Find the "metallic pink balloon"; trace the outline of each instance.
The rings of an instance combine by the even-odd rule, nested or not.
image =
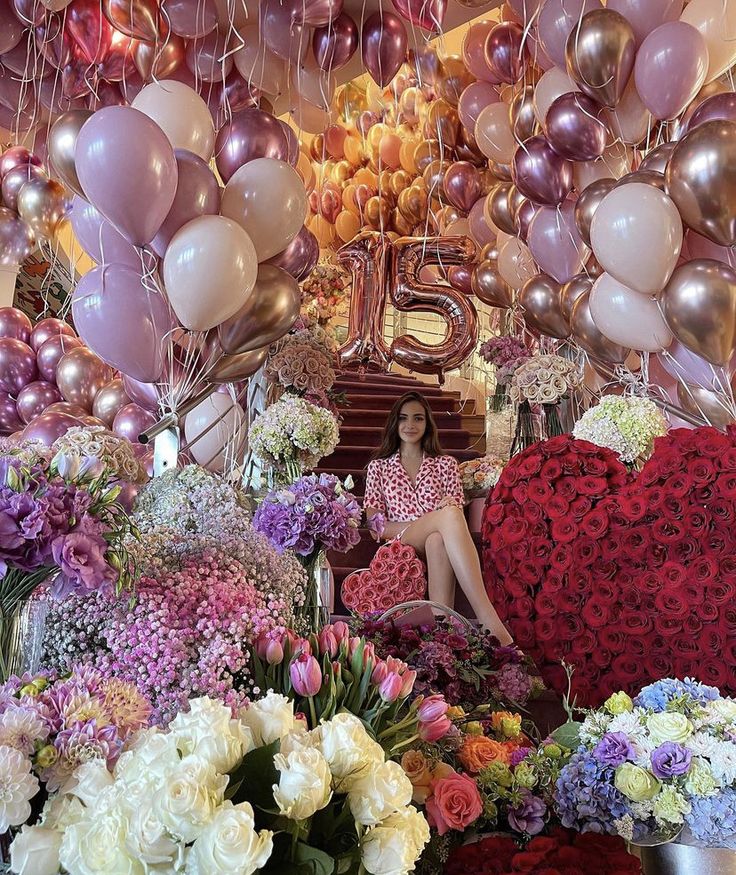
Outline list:
[[[571,162],[558,155],[543,136],[536,136],[517,147],[512,162],[512,178],[520,192],[534,202],[543,205],[556,206],[566,198],[573,186],[573,168]]]
[[[199,80],[209,83],[224,81],[231,71],[234,64],[233,55],[228,52],[229,33],[228,28],[217,28],[204,37],[192,40],[188,43],[186,51],[186,64]]]
[[[330,25],[316,28],[313,35],[312,43],[313,53],[318,65],[322,70],[329,71],[338,69],[346,65],[357,49],[359,41],[359,34],[357,25],[349,14],[342,12]]]
[[[447,278],[450,285],[468,295],[473,294],[472,285],[472,266],[464,265],[453,265],[448,268],[447,273]]]
[[[736,121],[736,93],[730,91],[725,93],[713,95],[702,102],[691,116],[687,128],[689,132],[705,122],[718,119]]]
[[[566,159],[584,161],[595,160],[603,155],[608,139],[608,129],[602,116],[603,108],[589,97],[579,92],[569,92],[555,99],[547,111],[544,128],[547,139],[553,150]]]
[[[25,424],[30,423],[34,418],[42,413],[52,404],[62,401],[62,396],[54,384],[44,381],[34,381],[23,388],[19,393],[16,400],[17,412]]]
[[[468,132],[473,133],[478,116],[483,109],[492,103],[499,102],[498,92],[490,83],[483,81],[476,81],[468,85],[461,93],[457,109],[460,120]]]
[[[215,152],[217,168],[222,178],[226,183],[240,167],[257,158],[268,157],[288,162],[290,145],[282,125],[274,116],[254,107],[249,107],[234,114],[232,120],[219,130],[216,140]]]
[[[406,29],[400,18],[392,13],[385,12],[375,12],[365,21],[362,31],[362,54],[364,66],[376,83],[382,88],[387,86],[397,73],[406,56],[408,40]]]
[[[315,27],[327,26],[338,18],[342,12],[344,3],[343,0],[303,0],[297,5],[294,16],[294,21],[299,24],[303,24]]]
[[[113,379],[113,370],[90,350],[84,346],[72,350],[64,355],[57,368],[57,385],[66,402],[78,404],[88,412],[91,411],[95,397],[99,390]]]
[[[537,213],[541,208],[532,203],[529,199],[525,198],[516,211],[513,216],[514,222],[518,235],[522,241],[527,242],[528,234],[530,225]]]
[[[98,264],[107,263],[125,264],[134,268],[140,268],[141,261],[139,251],[108,222],[94,206],[75,194],[70,217],[72,228],[78,241],[86,253]]]
[[[569,199],[559,207],[540,207],[529,226],[527,243],[531,252],[541,271],[549,275],[558,283],[565,283],[582,270],[590,251],[584,243],[575,224],[575,202]]]
[[[0,390],[0,434],[5,435],[9,435],[24,428],[24,424],[19,417],[15,402],[11,396],[6,392]]]
[[[449,203],[464,212],[469,212],[472,207],[481,196],[481,179],[477,168],[466,161],[459,161],[451,164],[445,172],[442,182],[442,187]]]
[[[125,438],[132,443],[137,443],[141,433],[156,423],[157,419],[151,412],[134,403],[130,403],[118,411],[113,422],[113,433],[120,437]]]
[[[392,0],[393,6],[402,18],[423,29],[435,33],[441,33],[447,6],[447,0]]]
[[[215,29],[218,24],[216,3],[212,0],[168,0],[162,5],[168,18],[172,31],[177,35],[190,39],[203,37]]]
[[[501,22],[490,31],[486,39],[485,48],[486,59],[489,67],[501,82],[512,84],[520,80],[524,67],[526,49],[523,37],[524,33],[522,27],[512,22]]]
[[[495,232],[488,224],[485,217],[484,207],[487,195],[478,199],[471,208],[468,215],[468,219],[470,235],[473,240],[480,249],[489,244],[494,242],[496,238]]]
[[[302,60],[307,49],[309,41],[308,32],[303,25],[297,23],[296,17],[301,6],[301,0],[263,0],[260,6],[260,22],[262,37],[267,47],[276,55],[295,64]]]
[[[684,0],[608,0],[607,8],[617,12],[626,18],[634,31],[637,49],[649,33],[664,23],[678,20],[683,10]]]
[[[2,183],[2,196],[3,204],[9,209],[17,211],[18,197],[21,188],[28,182],[34,179],[46,179],[46,175],[40,167],[30,164],[18,166],[9,171],[3,176]]]
[[[546,0],[542,6],[537,21],[537,30],[541,46],[546,54],[556,66],[565,69],[565,49],[568,37],[578,24],[584,14],[592,10],[601,8],[601,0]]]
[[[54,442],[71,428],[80,425],[80,420],[65,413],[57,412],[51,412],[47,410],[26,426],[22,434],[22,440],[38,441],[50,448]]]
[[[272,264],[285,270],[298,280],[304,279],[313,269],[319,258],[319,244],[315,235],[304,226],[286,249],[269,259],[265,263]]]
[[[99,391],[95,397],[93,405],[93,415],[104,423],[106,427],[111,428],[115,417],[119,410],[131,403],[131,399],[125,390],[122,378],[116,378]]]
[[[158,384],[143,383],[124,374],[122,377],[124,392],[129,396],[130,401],[134,402],[140,406],[150,411],[157,411],[161,394]]]
[[[23,341],[25,343],[29,343],[32,328],[32,324],[28,316],[19,309],[14,307],[2,307],[0,310],[0,337],[8,337]]]
[[[287,140],[288,148],[288,155],[287,162],[294,167],[297,165],[300,153],[300,141],[293,128],[283,120],[279,119],[281,125]]]
[[[4,150],[0,159],[0,180],[11,170],[19,166],[32,165],[40,166],[40,160],[26,148],[21,146],[13,146]]]
[[[87,410],[80,405],[63,401],[52,403],[46,410],[45,413],[62,413],[73,417],[81,422],[85,416],[89,415]]]
[[[0,390],[15,396],[27,385],[37,378],[37,372],[35,354],[29,345],[15,338],[3,337],[0,341]]]
[[[53,317],[48,317],[39,321],[34,327],[31,333],[30,340],[30,345],[36,353],[44,343],[50,338],[62,334],[66,335],[73,338],[77,337],[76,333],[71,325],[60,319]]]
[[[29,226],[13,211],[5,207],[0,207],[0,266],[18,266],[30,256],[35,247],[35,237]]]
[[[56,372],[59,361],[70,350],[83,346],[82,341],[67,334],[60,334],[49,338],[39,348],[36,354],[37,365],[40,376],[45,380],[52,383],[56,383]]]

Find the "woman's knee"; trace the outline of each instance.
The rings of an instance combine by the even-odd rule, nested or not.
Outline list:
[[[454,505],[449,505],[437,511],[441,524],[453,526],[465,525],[466,523],[463,509]]]
[[[444,540],[442,534],[438,531],[434,531],[429,534],[425,542],[425,552],[428,554],[436,554],[445,550]]]

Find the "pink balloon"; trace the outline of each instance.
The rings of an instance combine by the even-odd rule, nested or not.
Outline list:
[[[133,379],[127,375],[123,374],[122,378],[125,391],[131,401],[150,411],[157,411],[161,394],[157,385],[150,383],[146,383]]]
[[[495,232],[488,224],[485,218],[484,210],[484,206],[487,196],[478,199],[473,205],[468,215],[468,219],[470,235],[477,247],[481,248],[495,241],[496,237]]]
[[[168,17],[172,31],[180,36],[191,39],[205,36],[217,27],[217,10],[214,0],[167,0],[162,5]]]
[[[687,128],[688,132],[708,121],[719,119],[725,120],[736,121],[736,93],[731,91],[713,95],[702,102],[695,111],[688,122]]]
[[[115,417],[120,410],[132,401],[125,390],[122,378],[116,378],[97,392],[93,404],[93,415],[104,423],[107,428],[111,428]]]
[[[467,86],[460,96],[458,104],[458,114],[463,125],[472,135],[475,130],[475,124],[480,113],[486,106],[499,101],[499,96],[495,88],[487,82],[481,81],[476,81]]]
[[[447,6],[447,0],[392,0],[393,6],[402,18],[425,30],[436,33],[441,33]]]
[[[170,211],[150,245],[156,254],[163,258],[168,243],[177,231],[190,220],[202,215],[214,215],[218,213],[220,202],[220,189],[216,178],[205,161],[198,156],[185,150],[175,150],[176,160],[178,168],[178,181],[176,195]]]
[[[543,71],[549,70],[556,66],[554,61],[548,56],[541,44],[538,34],[538,28],[534,25],[529,31],[527,39],[527,52],[534,65]]]
[[[676,339],[665,352],[658,355],[659,362],[664,370],[679,382],[686,382],[710,390],[722,391],[724,387],[730,384],[730,378],[736,368],[736,356],[732,358],[727,367],[712,365],[707,361],[688,349]]]
[[[684,0],[608,0],[607,8],[615,11],[624,16],[629,22],[634,32],[637,50],[648,34],[664,23],[678,20],[683,10]]]
[[[0,434],[4,435],[8,435],[24,428],[24,424],[19,417],[14,399],[6,392],[0,390]]]
[[[315,235],[304,226],[286,249],[266,261],[281,268],[289,273],[298,280],[304,279],[313,270],[319,258],[319,244]]]
[[[25,25],[29,26],[40,25],[47,13],[46,8],[36,0],[13,0],[12,5],[15,16]]]
[[[314,56],[320,68],[326,71],[332,71],[345,66],[357,50],[359,39],[358,27],[353,19],[347,13],[343,12],[330,25],[316,28],[313,35],[312,45]]]
[[[477,79],[498,85],[501,81],[497,74],[490,68],[485,52],[485,45],[488,35],[497,22],[484,20],[470,23],[466,30],[462,45],[462,56],[467,68]]]
[[[37,378],[36,358],[33,349],[27,344],[15,338],[3,337],[0,341],[0,390],[15,396],[27,385]]]
[[[98,110],[85,123],[78,134],[75,151],[75,164],[79,180],[87,198],[124,237],[136,246],[143,246],[152,240],[163,223],[173,203],[177,185],[177,166],[172,146],[161,128],[146,115],[130,107],[113,106]]]
[[[24,424],[30,423],[34,418],[42,413],[52,404],[62,401],[62,396],[54,384],[44,381],[34,381],[26,386],[19,392],[16,402],[17,411]]]
[[[157,419],[151,412],[136,404],[132,403],[122,408],[115,417],[113,424],[113,433],[119,437],[125,438],[132,443],[139,443],[139,435],[148,428],[155,424]]]
[[[684,111],[703,85],[708,69],[708,51],[704,38],[696,28],[684,21],[674,21],[660,25],[644,39],[636,55],[634,73],[636,88],[641,100],[654,117],[660,120],[671,120]]]
[[[29,343],[32,328],[32,324],[27,315],[20,310],[14,307],[2,307],[0,310],[0,337],[8,337],[23,341],[25,343]]]
[[[70,416],[76,419],[80,422],[88,415],[88,411],[79,404],[62,401],[51,404],[46,410],[45,413],[62,413]]]
[[[65,413],[46,411],[39,416],[26,426],[22,434],[22,440],[39,441],[49,448],[60,437],[64,435],[70,428],[80,425],[80,420]]]
[[[472,266],[462,265],[455,265],[449,267],[447,271],[447,278],[450,285],[468,295],[472,295]]]
[[[525,199],[517,211],[515,221],[518,231],[518,235],[523,242],[527,243],[529,228],[532,221],[541,207],[535,205],[532,201]]]
[[[389,12],[374,12],[364,23],[362,33],[362,55],[364,65],[376,84],[383,88],[389,84],[398,71],[406,56],[408,39],[405,26],[399,17]]]
[[[309,45],[309,39],[308,32],[303,25],[296,22],[298,11],[301,7],[301,0],[268,0],[264,0],[260,7],[260,18],[262,36],[266,45],[274,54],[297,65],[303,58]]]
[[[36,357],[39,374],[48,382],[55,383],[57,366],[62,357],[72,349],[83,346],[82,340],[65,334],[60,334],[49,338],[37,350]]]
[[[568,37],[571,32],[578,24],[586,13],[594,9],[599,9],[602,5],[600,0],[547,0],[542,6],[537,21],[537,29],[540,42],[545,53],[556,65],[564,70],[566,65],[565,58],[565,49]]]
[[[595,160],[603,155],[608,137],[608,129],[602,117],[602,107],[586,95],[579,92],[569,92],[555,99],[547,112],[544,129],[549,145],[565,159],[581,161]]]
[[[235,113],[231,121],[219,130],[216,140],[215,151],[217,168],[224,182],[228,181],[239,168],[257,158],[266,157],[288,162],[290,151],[290,144],[282,125],[274,116],[253,106]]]
[[[40,160],[26,148],[21,146],[12,146],[4,150],[0,159],[0,180],[10,171],[14,168],[31,164],[38,166],[40,165]]]
[[[526,48],[523,38],[523,28],[517,24],[509,22],[502,22],[494,27],[488,35],[485,45],[486,60],[491,71],[504,83],[513,84],[519,80],[523,70]]]
[[[228,31],[216,29],[203,38],[191,40],[187,45],[186,56],[186,66],[200,79],[207,83],[224,81],[233,68],[234,61],[232,54],[228,54]]]
[[[123,265],[103,265],[90,271],[80,280],[73,294],[72,312],[81,337],[97,355],[109,364],[137,379],[148,383],[159,379],[164,367],[163,350],[165,337],[172,327],[172,318],[164,295],[147,289],[140,272]]]
[[[531,200],[541,205],[556,206],[566,198],[573,186],[573,170],[571,162],[558,155],[543,136],[534,136],[516,149],[512,162],[512,178],[519,191]]]
[[[125,264],[133,268],[140,268],[141,262],[139,251],[106,220],[94,206],[75,194],[70,218],[75,235],[85,252],[98,264],[107,263]]]
[[[467,213],[481,196],[481,181],[479,172],[475,166],[466,161],[458,161],[450,165],[445,172],[442,184],[443,191],[451,205]]]
[[[343,0],[303,0],[297,6],[295,11],[294,20],[299,24],[304,24],[315,27],[328,26],[338,18],[343,10]]]
[[[100,63],[106,55],[112,43],[113,29],[112,25],[102,13],[102,4],[97,0],[74,0],[67,7],[64,13],[65,20],[65,28],[78,48],[81,62],[88,66]]]
[[[507,4],[517,17],[520,22],[527,24],[537,15],[539,9],[544,0],[507,0]]]
[[[74,338],[78,337],[72,326],[60,319],[52,317],[47,317],[36,324],[32,330],[30,338],[30,345],[34,351],[38,352],[40,348],[49,338],[57,336],[61,334]]]
[[[527,239],[528,246],[541,271],[550,275],[559,283],[565,283],[582,270],[590,252],[583,242],[575,223],[575,202],[569,198],[559,207],[540,207],[529,225]]]

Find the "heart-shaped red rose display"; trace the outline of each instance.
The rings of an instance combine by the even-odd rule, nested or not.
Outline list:
[[[638,474],[628,472],[614,452],[566,435],[539,443],[512,459],[486,504],[483,527],[483,559],[485,580],[492,601],[519,645],[536,659],[547,682],[560,692],[566,687],[562,660],[574,666],[573,689],[579,704],[598,705],[615,690],[636,691],[645,683],[668,676],[695,678],[736,694],[736,428],[725,434],[711,428],[674,430],[656,441],[654,454]]]

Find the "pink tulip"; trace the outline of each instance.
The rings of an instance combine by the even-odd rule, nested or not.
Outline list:
[[[364,668],[368,667],[369,661],[375,664],[376,660],[375,648],[372,642],[366,642],[363,653],[363,666]]]
[[[350,631],[348,625],[343,621],[338,621],[332,625],[332,630],[337,640],[339,646],[343,640],[349,639],[350,635]]]
[[[380,685],[386,678],[390,674],[386,662],[379,661],[373,670],[371,681],[374,685]]]
[[[384,702],[391,703],[395,701],[399,697],[402,687],[402,679],[398,674],[392,673],[387,675],[385,679],[380,683],[379,690],[379,695]]]
[[[396,658],[392,656],[388,656],[386,660],[387,666],[389,671],[393,671],[401,675],[408,669],[408,665],[401,660]]]
[[[444,716],[449,708],[449,705],[442,695],[431,695],[423,700],[419,706],[417,711],[419,722],[426,723],[430,723]]]
[[[321,688],[323,679],[319,664],[314,657],[306,653],[302,653],[292,661],[289,669],[292,686],[298,695],[310,697],[316,695]]]
[[[269,665],[278,665],[284,660],[284,652],[282,644],[276,640],[270,640],[268,643],[265,654],[265,658]]]
[[[319,633],[318,637],[320,650],[321,654],[329,653],[330,657],[334,657],[337,653],[339,646],[338,641],[331,627],[328,625],[323,628]]]
[[[405,698],[411,694],[417,677],[417,672],[414,670],[407,670],[402,676],[402,686],[400,694],[400,698]]]
[[[270,638],[266,635],[260,635],[255,642],[255,647],[258,658],[262,660],[266,658],[266,654],[268,646],[270,642]]]
[[[361,637],[354,636],[349,638],[348,651],[349,656],[352,657],[357,649],[360,645],[362,641]]]
[[[420,722],[418,729],[418,733],[421,739],[426,742],[434,742],[444,737],[452,729],[452,723],[447,717],[441,716],[429,722]]]

